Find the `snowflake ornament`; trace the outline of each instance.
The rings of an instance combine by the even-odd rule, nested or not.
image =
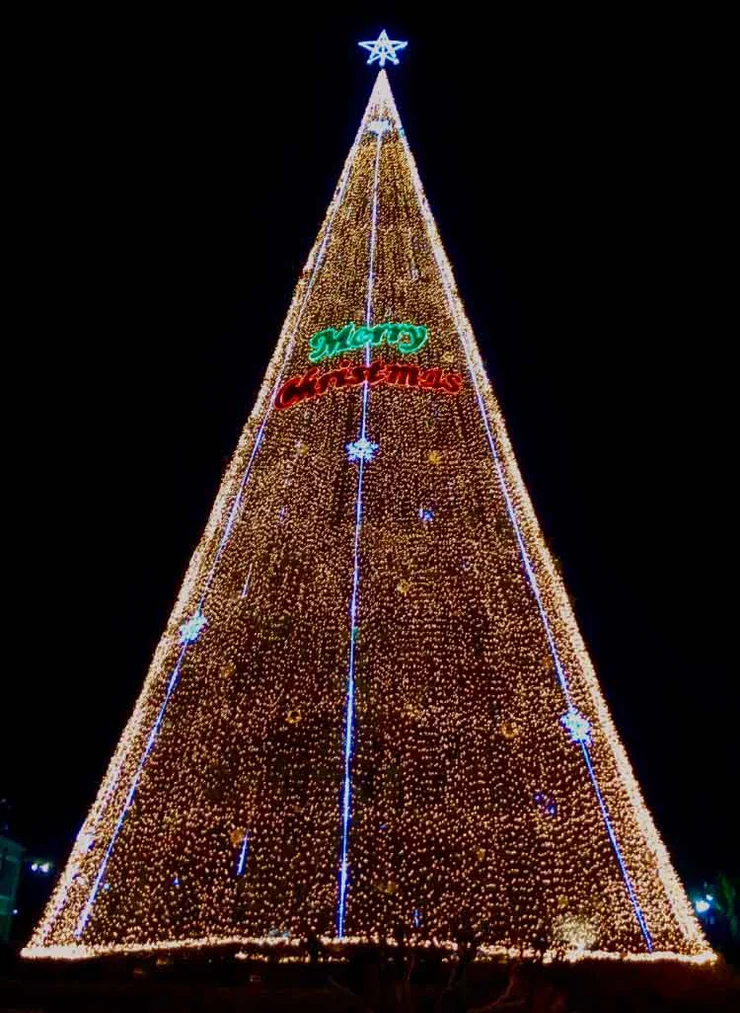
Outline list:
[[[207,618],[198,610],[192,617],[180,626],[179,631],[181,644],[188,644],[196,641],[202,630],[207,624]]]
[[[569,733],[571,741],[575,743],[589,745],[591,744],[591,726],[589,721],[576,709],[571,707],[567,713],[561,717],[560,722]]]
[[[360,437],[356,441],[345,444],[349,462],[354,462],[359,461],[372,462],[379,448],[378,444],[372,442],[365,437]]]

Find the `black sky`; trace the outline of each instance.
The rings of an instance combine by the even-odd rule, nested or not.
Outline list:
[[[173,7],[167,14],[121,9],[35,18],[14,37],[18,70],[10,91],[9,271],[5,345],[6,553],[6,687],[16,701],[3,713],[0,793],[14,804],[10,830],[29,847],[63,857],[86,811],[134,700],[274,345],[295,283],[322,218],[375,77],[354,43],[386,27],[392,36],[411,40],[402,65],[390,75],[402,118],[546,536],[561,563],[587,643],[651,809],[686,881],[738,866],[734,823],[737,769],[735,679],[734,343],[737,339],[736,278],[726,222],[731,192],[726,26],[638,13],[491,8],[483,21],[456,14],[454,4],[436,22],[427,7],[413,16],[374,9],[367,19],[323,13],[266,22]]]

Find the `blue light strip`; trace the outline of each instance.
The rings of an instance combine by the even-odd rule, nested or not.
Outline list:
[[[275,383],[246,468],[237,494],[232,505],[226,525],[206,581],[199,605],[200,610],[210,589],[220,559],[228,541],[242,501],[245,488],[251,475],[252,467],[262,440],[266,426],[273,410],[275,394],[279,388],[292,352],[292,347],[306,307],[310,298],[329,240],[335,216],[342,201],[351,172],[351,166],[346,174],[324,237],[322,241],[298,316],[286,349],[282,364]]]
[[[305,309],[307,305],[326,252],[337,212],[342,202],[354,165],[354,159],[347,167],[321,245],[317,253],[309,282],[275,383],[236,496],[233,503],[196,611],[202,612],[204,603],[211,586],[216,569],[232,531],[264,432],[273,408],[275,392],[279,389]],[[170,677],[164,699],[117,822],[74,933],[76,938],[80,938],[87,924],[108,864],[110,856],[128,811],[133,802],[144,766],[155,743],[170,698],[179,679],[180,669],[189,644],[184,644]],[[355,142],[355,148],[363,128],[362,124]]]
[[[573,706],[566,675],[560,659],[555,640],[544,606],[538,584],[509,492],[503,467],[491,428],[483,397],[468,346],[459,324],[454,300],[444,269],[444,264],[440,262],[435,243],[427,222],[428,237],[433,250],[452,316],[456,324],[479,405],[500,486],[504,496],[507,512],[513,528],[528,581],[537,605],[559,682],[569,710]],[[597,798],[610,842],[618,862],[629,898],[649,951],[652,952],[652,942],[643,913],[630,878],[606,805],[600,790],[588,751],[584,750],[588,770]],[[413,157],[404,136],[404,144],[407,156],[413,170]],[[422,195],[422,207],[428,206]]]
[[[607,808],[600,789],[593,767],[587,743],[581,742],[581,748],[591,780],[616,857],[622,871],[623,878],[648,950],[651,954],[654,948],[651,936],[622,857],[620,848],[614,832]]]
[[[561,662],[552,631],[542,600],[539,588],[508,489],[500,459],[485,408],[484,402],[470,358],[468,349],[464,340],[463,345],[468,362],[469,370],[473,379],[477,397],[507,509],[517,541],[529,583],[538,607],[559,681],[569,709],[573,706],[566,675]],[[636,918],[646,942],[648,950],[652,953],[652,941],[646,925],[645,918],[633,887],[607,807],[600,790],[587,748],[583,750],[592,784],[594,788],[610,842],[620,868],[627,893],[634,910]]]
[[[139,762],[135,775],[125,802],[100,865],[85,907],[82,912],[74,933],[75,938],[80,938],[86,926],[107,868],[109,859],[118,836],[122,828],[126,815],[133,801],[144,767],[153,748],[170,698],[179,678],[180,669],[187,650],[190,645],[186,643],[182,647],[175,666],[170,678],[165,696],[149,736],[146,747]]]
[[[349,830],[351,818],[352,796],[351,776],[355,704],[355,671],[358,627],[357,619],[360,579],[360,541],[362,522],[363,488],[365,457],[361,456],[359,463],[355,518],[355,532],[353,554],[353,582],[350,609],[350,646],[344,731],[344,765],[342,799],[341,845],[337,921],[337,934],[341,939],[344,935],[347,891],[349,877],[348,858]],[[366,326],[370,325],[372,317],[372,301],[374,282],[374,266],[376,241],[379,167],[382,134],[377,133],[376,140],[369,264],[366,307]],[[363,392],[360,439],[366,439],[369,395],[369,384],[367,379],[363,386]],[[371,346],[366,344],[364,355],[365,366],[369,366],[371,362]]]
[[[249,833],[248,829],[245,833],[236,869],[236,876],[242,876],[249,851]]]

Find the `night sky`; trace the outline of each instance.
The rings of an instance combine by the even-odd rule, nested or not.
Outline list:
[[[410,44],[391,81],[404,125],[546,537],[561,566],[601,683],[659,828],[687,884],[736,867],[737,731],[733,506],[736,309],[725,225],[730,189],[723,27],[644,15],[524,11],[516,18],[492,7],[488,23],[456,18],[454,5],[434,23],[421,7],[414,17],[374,9],[367,20],[326,14],[265,24],[173,9],[145,17],[126,8],[30,25],[17,36],[18,72],[9,94],[12,185],[5,190],[12,266],[6,273],[5,391],[7,648],[1,746],[0,796],[11,800],[10,832],[28,848],[63,859],[81,823],[133,704],[281,327],[295,282],[315,237],[375,77],[354,43],[386,30]]]

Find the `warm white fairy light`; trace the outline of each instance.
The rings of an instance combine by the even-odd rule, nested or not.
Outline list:
[[[532,951],[544,923],[551,937],[548,954],[658,959],[713,959],[638,789],[530,504],[398,117],[385,74],[381,72],[317,241],[298,285],[274,356],[132,716],[27,956],[76,959],[93,955],[233,946],[303,960],[308,939],[316,937],[337,960],[353,943],[386,940],[403,924],[413,945],[453,952],[458,923],[463,914],[478,934],[482,958]],[[423,371],[443,368],[466,378],[455,397],[437,397],[396,385],[335,391],[276,412],[273,398],[288,377],[307,373],[310,336],[367,317],[370,304],[374,320],[422,320],[432,337],[409,358]],[[348,869],[343,939],[336,939],[341,786],[352,789],[346,840]],[[351,764],[344,765],[347,656],[353,657],[354,731]],[[358,469],[363,471],[361,530],[358,537]],[[347,356],[361,366],[369,349],[359,347]],[[349,617],[354,583],[357,611]]]

